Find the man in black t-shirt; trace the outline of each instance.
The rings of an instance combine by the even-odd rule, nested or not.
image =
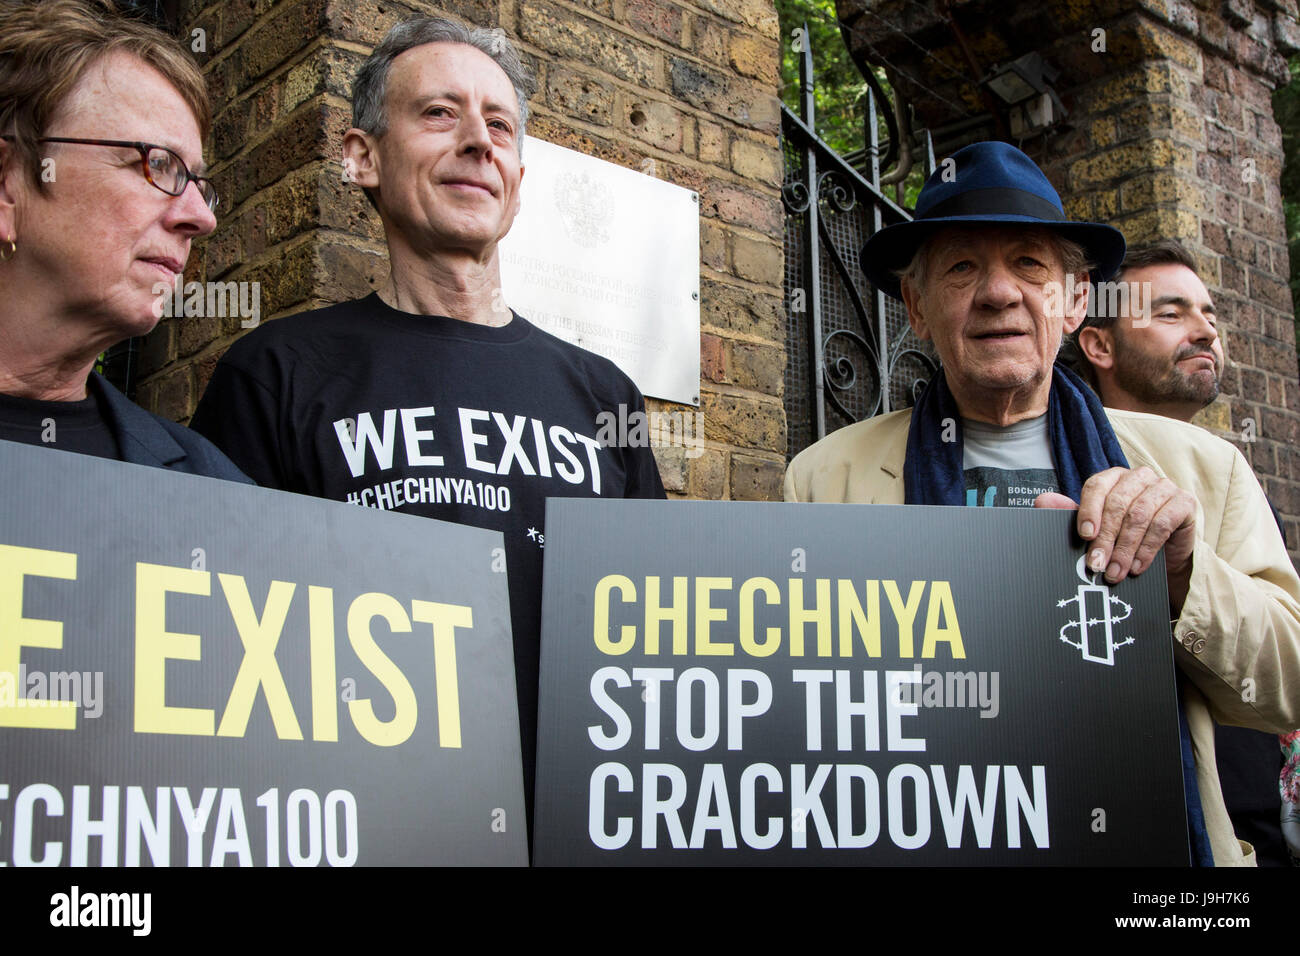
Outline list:
[[[501,305],[498,245],[519,209],[520,151],[533,81],[500,31],[469,30],[445,20],[418,18],[395,26],[362,67],[353,89],[354,127],[343,138],[347,174],[365,189],[383,222],[390,258],[390,277],[368,298],[269,323],[235,344],[218,364],[192,423],[263,485],[365,506],[442,519],[503,532],[508,570],[526,793],[530,807],[535,745],[545,498],[552,496],[663,498],[664,490],[649,447],[607,447],[597,440],[601,413],[642,411],[642,396],[612,362],[553,337]]]

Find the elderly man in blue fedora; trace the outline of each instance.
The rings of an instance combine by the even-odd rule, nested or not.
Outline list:
[[[1117,270],[1126,249],[1121,233],[1106,225],[1068,221],[1056,191],[1029,157],[1005,143],[977,143],[958,152],[924,184],[913,221],[879,231],[863,249],[863,270],[880,289],[904,302],[915,334],[933,342],[943,365],[915,407],[844,427],[796,456],[785,475],[787,501],[1077,508],[1077,532],[1088,544],[1088,565],[1112,583],[1143,572],[1164,549],[1181,687],[1182,744],[1193,860],[1199,865],[1252,865],[1253,850],[1233,836],[1215,769],[1212,720],[1278,732],[1300,725],[1300,585],[1260,487],[1245,459],[1233,446],[1192,425],[1136,412],[1105,410],[1081,380],[1055,361],[1064,333],[1076,329],[1086,316],[1090,279],[1105,280]]]

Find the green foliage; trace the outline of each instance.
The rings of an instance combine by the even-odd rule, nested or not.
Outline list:
[[[1281,178],[1281,186],[1286,222],[1291,272],[1290,285],[1297,326],[1297,337],[1300,338],[1300,54],[1290,58],[1291,80],[1288,85],[1277,90],[1273,97],[1274,115],[1282,131],[1284,166]]]
[[[775,0],[782,37],[782,100],[793,113],[800,114],[799,64],[802,54],[795,46],[810,47],[813,56],[817,133],[840,154],[863,149],[867,86],[846,48],[839,29],[833,0]],[[806,23],[808,32],[806,37],[800,32]]]
[[[865,124],[868,111],[869,88],[845,46],[833,0],[776,0],[782,39],[782,101],[791,111],[800,116],[801,93],[799,74],[802,47],[811,48],[813,64],[816,133],[842,156],[864,150],[866,146]],[[904,185],[903,206],[913,207],[924,179],[923,161],[914,156],[914,166]],[[877,115],[877,141],[884,144],[888,139],[888,128],[882,116]],[[873,73],[888,97],[893,94],[884,70],[878,67]],[[893,109],[889,104],[878,104],[878,109]]]

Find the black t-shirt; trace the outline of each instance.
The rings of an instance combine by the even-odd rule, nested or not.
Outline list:
[[[643,409],[642,397],[630,379],[610,361],[554,337],[516,315],[504,326],[488,327],[444,317],[397,312],[374,296],[271,322],[237,342],[219,362],[191,423],[261,486],[503,531],[506,550],[526,787],[531,797],[536,724],[545,497],[666,497],[650,448],[602,447],[597,440],[600,412],[629,413]]]
[[[122,458],[117,442],[92,392],[85,399],[74,401],[48,401],[22,398],[0,394],[0,439],[115,460]]]

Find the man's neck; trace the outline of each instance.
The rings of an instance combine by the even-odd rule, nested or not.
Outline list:
[[[486,326],[501,326],[509,323],[513,316],[503,300],[497,251],[495,246],[486,260],[478,260],[466,254],[441,254],[418,256],[410,250],[397,250],[390,244],[390,276],[378,294],[387,305],[403,312],[422,315],[439,315]]]
[[[1039,417],[1047,412],[1051,378],[1031,391],[1019,389],[995,390],[978,389],[964,392],[954,385],[950,378],[948,383],[961,416],[965,419],[1003,427],[1025,420]]]
[[[1103,405],[1108,408],[1146,413],[1188,422],[1199,411],[1201,407],[1189,407],[1187,403],[1174,402],[1157,404],[1140,401],[1119,389],[1107,389],[1103,384],[1101,391]]]

